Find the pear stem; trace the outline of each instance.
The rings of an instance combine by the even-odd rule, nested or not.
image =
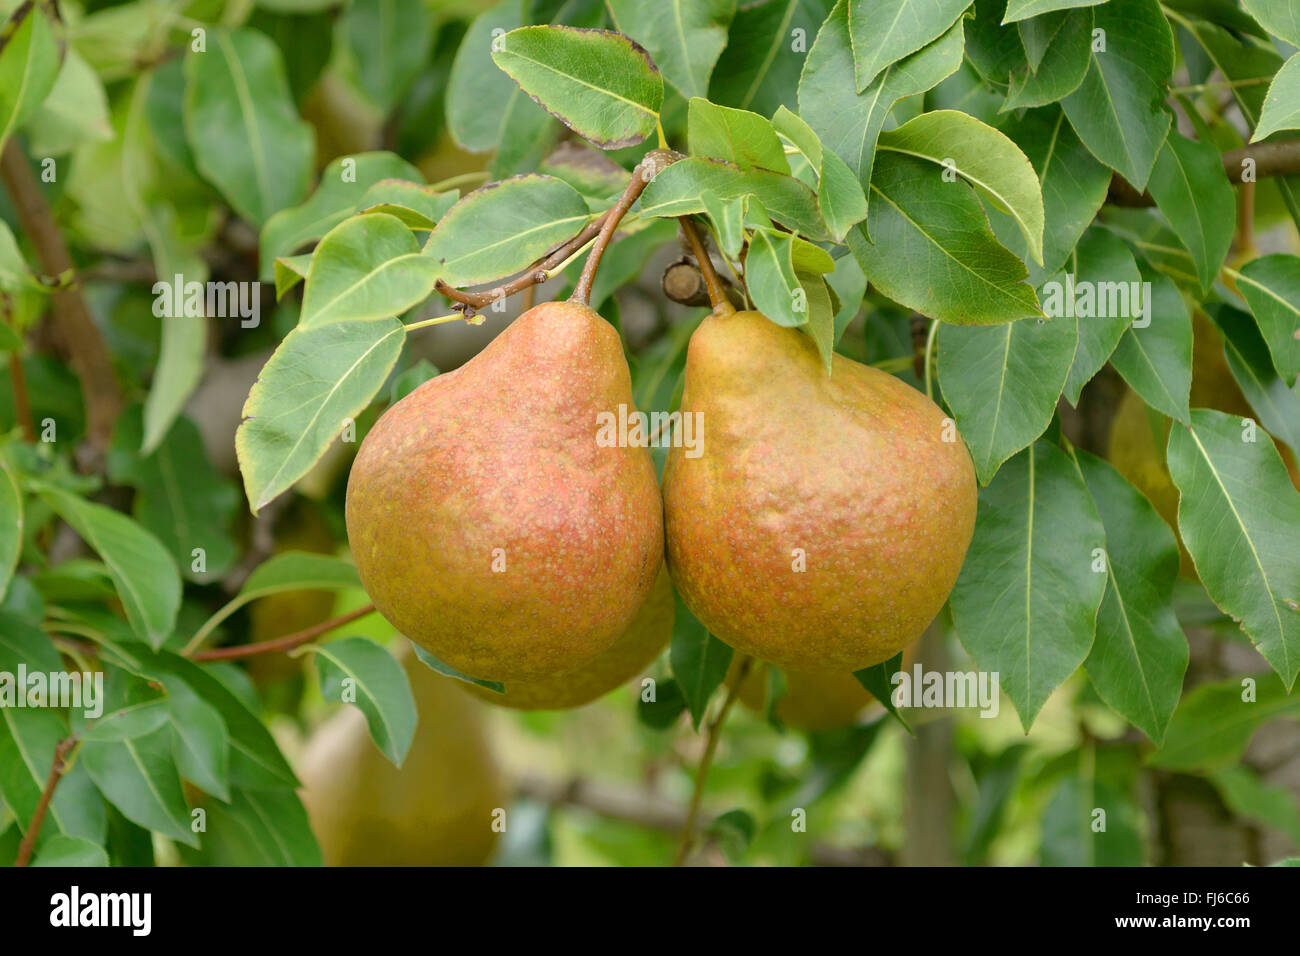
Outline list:
[[[647,154],[632,172],[629,182],[620,198],[604,217],[594,243],[569,301],[588,305],[597,270],[604,253],[621,221],[659,170],[666,165],[666,150],[654,150]]]
[[[713,266],[711,259],[691,218],[688,214],[679,218],[680,227],[690,246],[704,280],[707,292],[715,315],[726,315],[735,311],[727,296],[725,288]]]
[[[335,629],[376,611],[374,604],[370,604],[348,613],[286,636],[262,642],[197,652],[188,655],[192,660],[199,661],[228,660],[244,658],[263,653],[291,650]]]
[[[932,364],[933,352],[937,333],[940,322],[933,319],[926,338],[924,354],[924,384],[926,396],[933,401],[932,370]]]
[[[730,685],[722,706],[708,727],[706,745],[697,770],[692,796],[687,815],[681,834],[674,865],[683,866],[693,846],[707,778],[720,739],[722,727],[739,696],[739,690],[747,678],[754,659],[746,655],[741,661],[734,682]]]

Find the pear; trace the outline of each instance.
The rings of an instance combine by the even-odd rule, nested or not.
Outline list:
[[[411,682],[419,720],[410,750],[400,770],[392,765],[371,740],[363,713],[348,705],[327,719],[312,735],[297,763],[303,801],[326,863],[333,866],[480,866],[489,859],[497,840],[492,812],[507,805],[507,791],[491,753],[484,726],[482,705],[458,691],[455,679],[442,677],[418,661],[406,642],[399,656]]]
[[[884,712],[873,695],[849,672],[828,673],[784,670],[785,692],[775,703],[775,716],[789,727],[814,731],[836,729],[852,726],[875,712]],[[766,710],[771,679],[771,667],[756,661],[738,690],[739,701],[752,710],[763,714]],[[727,687],[735,686],[739,673],[740,659],[734,659],[726,678]],[[915,655],[915,644],[904,651],[901,669],[908,670]]]
[[[669,569],[683,600],[712,633],[739,650],[793,671],[850,672],[887,660],[917,638],[942,607],[956,579],[973,532],[977,494],[973,465],[951,422],[933,402],[897,378],[836,354],[828,375],[811,338],[751,311],[706,317],[689,341],[681,406],[683,415],[696,415],[703,438],[699,452],[672,446],[665,471],[664,493]]]
[[[588,306],[557,301],[529,309],[462,368],[427,381],[384,413],[365,438],[351,470],[346,499],[347,532],[362,583],[378,609],[398,630],[446,664],[472,677],[504,681],[536,681],[583,666],[611,647],[645,601],[664,559],[662,505],[649,448],[599,440],[598,416],[634,411],[629,372],[617,332]]]
[[[670,579],[665,568],[660,573],[646,602],[614,644],[594,660],[574,670],[541,680],[511,682],[506,685],[504,694],[467,683],[460,683],[462,688],[482,699],[500,706],[522,710],[555,710],[579,707],[600,697],[639,674],[656,659],[671,637],[674,618],[674,598]]]

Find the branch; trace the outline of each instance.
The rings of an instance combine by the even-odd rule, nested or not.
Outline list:
[[[20,845],[14,867],[24,867],[29,863],[37,838],[56,788],[67,769],[66,759],[78,742],[75,734],[62,740],[56,745],[52,765],[47,780]]]
[[[1255,177],[1300,175],[1300,138],[1276,142],[1268,142],[1249,145],[1222,154],[1222,162],[1229,181],[1235,185],[1241,183],[1242,163],[1247,159],[1255,160]],[[1118,174],[1113,174],[1107,201],[1113,205],[1131,207],[1144,207],[1156,205],[1154,200],[1148,192],[1140,192]]]
[[[115,376],[104,340],[93,320],[79,289],[74,286],[65,286],[52,293],[53,316],[59,337],[82,384],[87,416],[87,439],[92,452],[97,459],[107,449],[114,422],[123,403],[122,393]],[[11,138],[0,157],[0,176],[13,203],[22,229],[34,247],[44,273],[57,277],[72,277],[74,268],[68,249],[42,190],[17,142]]]
[[[680,227],[689,244],[704,281],[709,300],[713,307],[714,314],[725,315],[735,311],[727,295],[726,287],[715,270],[707,250],[690,216],[679,217]]]
[[[249,657],[264,653],[287,651],[306,643],[328,632],[376,611],[375,605],[371,604],[341,616],[325,621],[299,632],[271,640],[253,644],[241,645],[198,652],[188,655],[192,660],[199,661],[230,660]]]

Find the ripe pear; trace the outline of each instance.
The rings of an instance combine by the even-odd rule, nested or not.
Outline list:
[[[507,791],[488,745],[482,705],[458,691],[452,678],[442,677],[418,661],[406,642],[399,655],[411,683],[419,720],[410,750],[400,770],[392,765],[371,740],[362,711],[348,705],[332,715],[312,734],[296,768],[304,787],[302,797],[327,866],[467,866],[484,864],[492,854],[498,836],[493,827],[493,811],[507,805]]]
[[[757,312],[716,313],[703,321],[689,341],[681,406],[683,415],[697,414],[703,447],[695,458],[683,446],[669,449],[664,488],[669,569],[685,602],[713,634],[737,649],[792,671],[843,673],[885,661],[918,638],[948,598],[973,533],[977,495],[973,463],[951,423],[933,402],[895,377],[836,354],[828,375],[811,338],[795,329],[778,326]]]
[[[504,694],[461,681],[461,687],[481,699],[500,706],[521,710],[555,710],[575,708],[591,702],[638,675],[656,659],[671,637],[674,618],[674,597],[667,569],[662,569],[646,602],[614,644],[592,661],[574,670],[535,681],[517,681],[506,684]]]
[[[870,708],[883,712],[875,698],[851,672],[828,673],[784,670],[786,692],[776,701],[775,716],[788,727],[816,731],[849,727],[868,715],[863,712]],[[748,708],[760,713],[765,712],[772,680],[771,667],[756,660],[738,691],[739,699]],[[734,659],[726,678],[728,688],[735,685],[739,672],[740,659]],[[915,655],[915,645],[911,645],[904,653],[901,668],[907,671]]]
[[[504,681],[536,681],[583,666],[610,648],[648,597],[663,560],[662,506],[649,448],[598,442],[598,414],[633,408],[629,371],[617,332],[592,309],[572,302],[552,302],[529,309],[463,367],[425,382],[386,412],[366,436],[350,473],[346,504],[347,533],[363,585],[379,610],[398,630],[445,663],[469,676]]]

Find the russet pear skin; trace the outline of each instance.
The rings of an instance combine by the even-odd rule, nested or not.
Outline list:
[[[660,573],[645,603],[613,645],[592,661],[574,670],[536,681],[516,681],[508,683],[503,694],[470,683],[459,682],[463,689],[481,699],[500,706],[520,710],[555,710],[575,708],[591,702],[642,673],[659,655],[670,639],[674,620],[674,597],[668,573],[665,568]]]
[[[344,706],[314,731],[295,766],[303,787],[302,798],[327,866],[477,866],[486,863],[497,846],[494,811],[509,805],[508,789],[492,754],[483,706],[460,692],[454,679],[441,676],[420,662],[405,641],[398,656],[410,681],[419,719],[412,745],[400,769],[392,765],[371,739],[364,714],[354,706]]]
[[[629,371],[617,332],[588,306],[556,301],[527,310],[465,366],[428,381],[389,409],[369,432],[351,469],[346,502],[347,532],[362,583],[379,611],[401,632],[443,662],[469,676],[506,682],[540,680],[584,665],[611,647],[646,600],[663,561],[662,505],[650,452],[644,447],[603,447],[597,443],[597,414],[633,406]]]
[[[701,413],[703,435],[702,454],[694,459],[671,447],[663,480],[669,568],[682,599],[713,634],[740,651],[794,671],[850,672],[885,661],[917,639],[942,607],[956,579],[973,532],[977,500],[976,479],[968,452],[943,412],[924,395],[892,376],[835,354],[829,376],[810,337],[795,329],[778,326],[755,311],[706,317],[688,343],[682,414]],[[794,570],[801,554],[807,569]]]

